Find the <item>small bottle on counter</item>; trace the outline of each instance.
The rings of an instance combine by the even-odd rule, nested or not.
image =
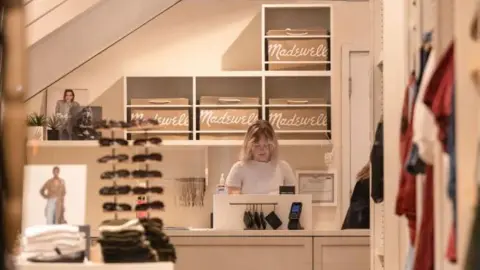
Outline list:
[[[227,194],[227,190],[225,186],[225,178],[223,173],[222,172],[219,183],[216,188],[216,194]]]

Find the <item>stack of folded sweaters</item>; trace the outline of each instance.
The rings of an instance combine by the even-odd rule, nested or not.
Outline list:
[[[145,236],[145,229],[140,223],[138,219],[129,220],[123,219],[116,220],[108,220],[103,222],[99,228],[99,231],[101,235],[100,239],[98,240],[101,246],[104,263],[142,262],[152,262],[157,261],[156,255],[150,246]]]
[[[104,263],[148,262],[163,261],[176,261],[176,256],[174,247],[170,244],[167,236],[162,232],[163,224],[161,220],[156,218],[137,220],[139,219],[128,220],[124,219],[104,221],[99,228],[101,236],[99,240],[101,247]]]
[[[70,225],[62,224],[64,225],[42,225],[29,227],[25,230],[22,257],[24,257],[31,262],[43,262],[47,263],[56,262],[68,263],[75,262],[84,263],[86,245],[85,234],[79,231],[79,227]]]
[[[176,252],[174,246],[170,243],[169,238],[163,231],[163,223],[161,219],[157,218],[150,218],[146,219],[139,220],[145,229],[145,234],[152,248],[156,251],[159,261],[167,261],[176,262]]]

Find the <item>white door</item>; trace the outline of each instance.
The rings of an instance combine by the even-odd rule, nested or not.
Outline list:
[[[372,96],[370,86],[370,64],[371,62],[368,50],[364,50],[346,47],[342,51],[342,114],[342,140],[343,166],[342,170],[344,183],[348,183],[343,189],[345,198],[342,200],[345,204],[343,208],[345,212],[348,208],[350,196],[356,182],[356,175],[369,160],[373,134],[373,109]]]

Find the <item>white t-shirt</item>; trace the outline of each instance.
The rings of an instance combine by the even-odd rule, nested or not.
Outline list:
[[[228,187],[234,187],[241,188],[241,194],[279,194],[279,186],[295,186],[296,178],[289,164],[285,161],[269,162],[259,162],[251,160],[246,162],[238,161],[233,165],[227,177],[225,185]]]

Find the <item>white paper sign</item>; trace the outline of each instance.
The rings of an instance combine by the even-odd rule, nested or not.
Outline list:
[[[312,194],[312,203],[327,206],[335,206],[337,194],[336,195],[335,176],[335,172],[331,171],[297,171],[297,176],[299,185],[298,189],[300,194]]]

